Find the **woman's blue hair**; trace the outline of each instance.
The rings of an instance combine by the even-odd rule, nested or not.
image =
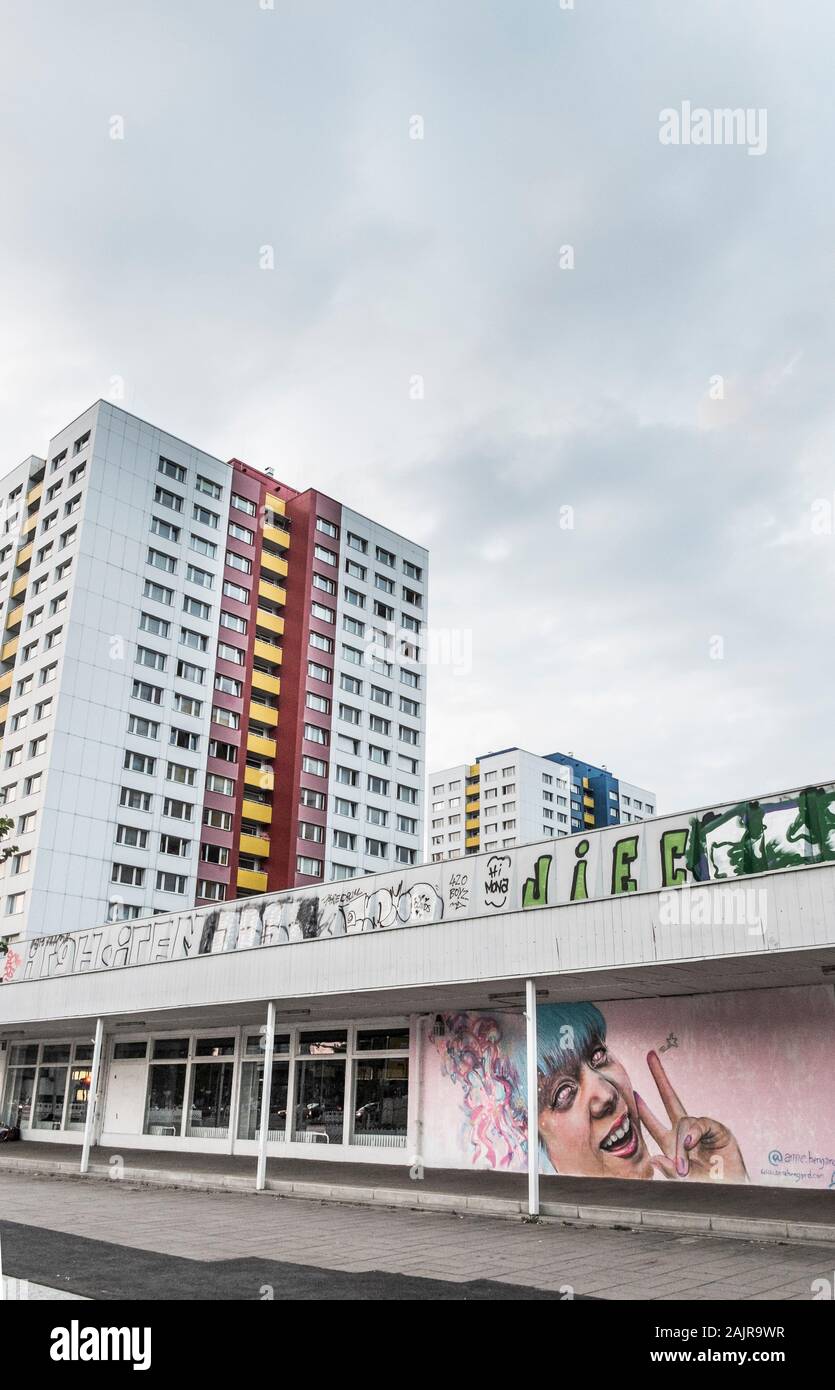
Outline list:
[[[605,1043],[606,1033],[605,1018],[597,1007],[589,1002],[537,1005],[537,1069],[544,1077],[552,1072],[576,1066],[596,1042]],[[521,1032],[510,1045],[510,1058],[517,1083],[517,1100],[523,1110],[527,1110],[527,1092],[526,1088],[527,1066],[525,1033]],[[542,1171],[554,1172],[544,1148],[540,1145],[540,1162]]]

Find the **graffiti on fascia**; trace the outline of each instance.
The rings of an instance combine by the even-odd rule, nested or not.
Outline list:
[[[691,816],[671,816],[466,858],[466,868],[457,860],[347,882],[300,889],[130,923],[113,922],[80,932],[46,936],[0,948],[0,982],[9,983],[75,973],[226,954],[253,947],[279,946],[398,928],[427,926],[440,921],[555,906],[607,897],[726,881],[765,871],[835,861],[835,787],[826,785],[705,810]]]

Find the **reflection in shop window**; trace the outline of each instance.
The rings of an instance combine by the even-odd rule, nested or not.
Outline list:
[[[156,1039],[153,1044],[152,1061],[149,1072],[148,1098],[145,1117],[144,1132],[154,1136],[174,1137],[180,1134],[182,1125],[188,1045],[188,1038],[168,1039]]]
[[[229,1128],[234,1064],[231,1060],[227,1062],[207,1062],[195,1063],[192,1070],[190,1111],[187,1132],[188,1136],[209,1139],[228,1138]]]
[[[402,1147],[406,1145],[408,1098],[408,1058],[357,1059],[355,1067],[352,1143],[378,1147]]]
[[[342,1144],[344,1127],[347,1038],[347,1028],[303,1032],[299,1035],[298,1046],[299,1059],[296,1064],[296,1093],[292,1139],[303,1142]]]

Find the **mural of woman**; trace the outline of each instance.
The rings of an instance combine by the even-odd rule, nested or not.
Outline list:
[[[593,1003],[540,1006],[537,1011],[538,1039],[538,1134],[542,1169],[566,1175],[645,1179],[660,1175],[671,1180],[743,1182],[749,1181],[740,1147],[730,1130],[715,1118],[692,1115],[679,1097],[656,1051],[647,1053],[647,1064],[667,1118],[661,1119],[635,1090],[626,1069],[608,1045],[606,1019]],[[472,1158],[496,1166],[514,1166],[527,1128],[525,1087],[526,1055],[524,1036],[515,1020],[507,1031],[496,1018],[480,1015],[447,1016],[447,1036],[439,1046],[446,1074],[463,1086]],[[646,1135],[654,1141],[661,1153],[650,1153]]]
[[[667,1116],[662,1121],[635,1091],[629,1076],[608,1045],[605,1019],[596,1005],[587,1003],[572,1005],[544,1005],[537,1009],[538,1045],[539,1140],[556,1172],[574,1175],[648,1179],[657,1172],[670,1179],[748,1181],[740,1148],[730,1130],[714,1118],[693,1116],[679,1098],[656,1052],[648,1052],[647,1064]],[[649,1154],[644,1132],[648,1132],[661,1151],[658,1155]],[[524,1055],[518,1067],[519,1074],[524,1076]]]

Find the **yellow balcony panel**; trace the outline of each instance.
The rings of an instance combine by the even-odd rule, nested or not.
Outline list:
[[[594,826],[594,817],[592,813],[588,811],[584,811],[584,820],[585,824],[590,826]]]
[[[478,776],[480,769],[480,764],[474,764],[469,767],[467,775],[471,777]]]
[[[280,635],[284,633],[285,624],[283,616],[273,614],[259,608],[258,607],[256,615],[256,625]]]
[[[269,510],[274,512],[279,515],[284,516],[286,512],[285,501],[278,496],[274,494],[267,493],[265,497],[265,507]]]
[[[28,582],[28,575],[24,574],[17,579],[10,590],[11,597],[17,597],[25,593]]]
[[[270,583],[264,579],[260,579],[258,587],[258,592],[259,596],[270,601],[284,605],[286,602],[286,590],[280,586]]]
[[[29,564],[32,557],[34,542],[29,542],[19,550],[16,559],[16,566],[21,567]]]
[[[272,790],[274,786],[274,773],[272,769],[268,768],[255,768],[247,766],[245,769],[245,775],[244,779],[246,784],[264,790]]]
[[[262,858],[268,857],[270,849],[270,842],[268,838],[241,833],[239,843],[240,852],[251,856]]]
[[[43,492],[43,482],[41,481],[32,488],[27,495],[26,500],[26,505],[30,506],[39,500]]]
[[[21,526],[21,534],[25,536],[34,531],[37,526],[38,520],[38,513],[35,513],[32,517],[28,518]]]
[[[8,702],[5,706],[0,706],[0,732],[2,730],[6,720],[8,712]]]
[[[7,630],[19,626],[22,619],[24,605],[20,604],[10,611],[7,618]]]
[[[468,831],[477,830],[479,829],[479,825],[480,823],[478,817],[472,819],[468,819],[466,822],[466,828]]]
[[[279,677],[266,674],[255,668],[252,675],[252,685],[256,689],[276,695],[280,693],[281,682]]]
[[[261,639],[256,638],[253,648],[254,655],[259,658],[277,665],[281,665],[283,658],[283,650],[280,646],[275,646]]]
[[[467,836],[465,843],[467,848],[478,847],[479,843],[479,838],[478,834]]]
[[[5,643],[0,652],[0,658],[4,661],[12,660],[16,654],[18,647],[19,641],[18,637],[16,637]],[[0,689],[5,688],[0,683]]]
[[[466,810],[467,814],[471,814],[480,810],[480,801],[478,797],[473,800],[467,800],[466,805]]]
[[[584,793],[583,802],[584,807],[593,809],[594,805],[594,801],[593,797]]]
[[[242,817],[248,820],[252,820],[262,823],[269,824],[272,819],[272,809],[270,805],[264,803],[251,801],[244,799],[242,803]]]
[[[274,759],[276,755],[276,743],[274,739],[253,734],[249,734],[247,738],[247,750],[256,755]]]
[[[288,567],[287,560],[266,550],[262,550],[261,559],[261,563],[263,568],[282,577],[286,577],[288,572]]]
[[[582,777],[582,784],[584,789],[589,789],[589,777]]]
[[[0,676],[0,692],[4,691],[10,688],[13,678],[13,672],[11,670]]]
[[[274,726],[278,724],[279,716],[277,710],[259,703],[253,700],[250,705],[249,715],[256,722]]]
[[[282,528],[279,528],[265,523],[263,530],[263,539],[273,544],[287,548],[290,546],[290,533]]]
[[[246,889],[261,893],[267,891],[267,873],[240,868],[237,870],[237,887]]]

